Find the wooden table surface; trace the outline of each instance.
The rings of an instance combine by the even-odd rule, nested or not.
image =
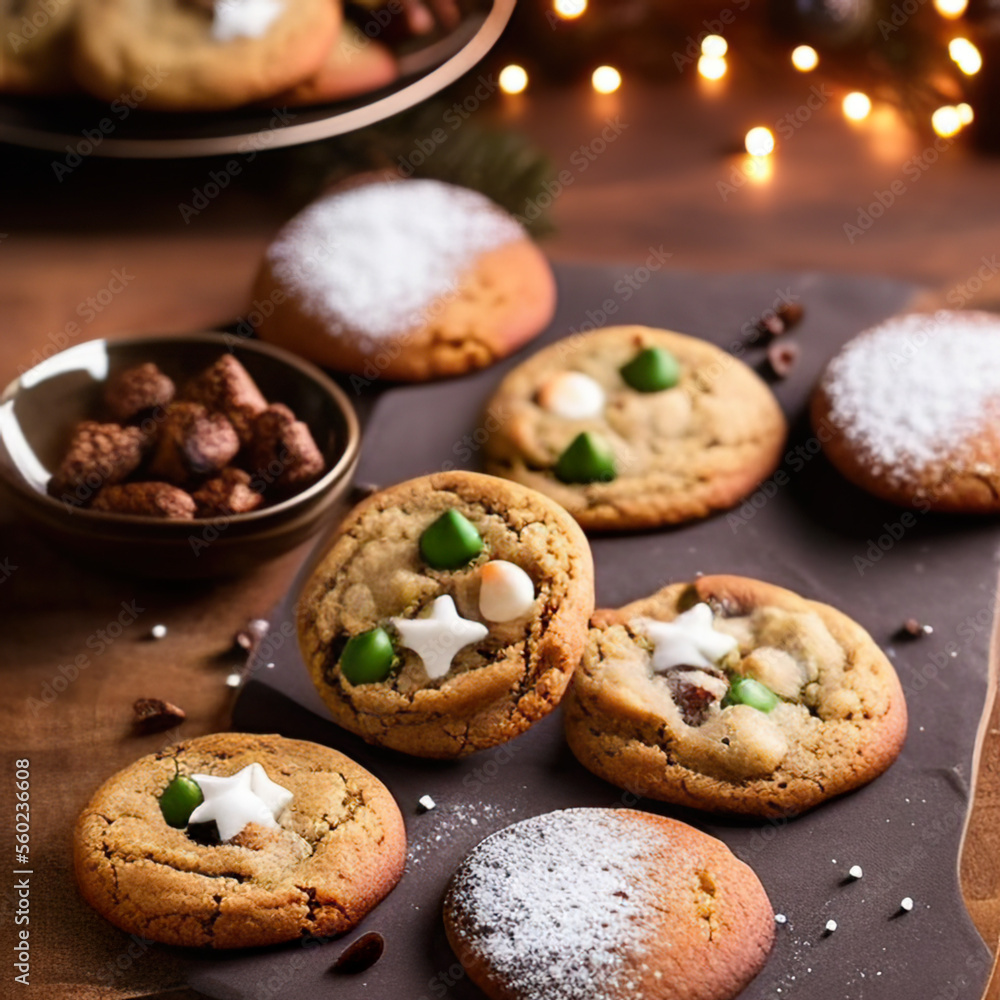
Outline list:
[[[741,88],[712,96],[681,87],[647,88],[629,83],[610,99],[571,89],[492,101],[492,111],[545,145],[562,177],[552,212],[559,229],[545,246],[554,259],[641,262],[654,247],[670,253],[670,267],[723,270],[781,267],[888,274],[920,281],[935,289],[928,301],[946,302],[960,290],[970,305],[989,305],[1000,239],[996,209],[997,166],[955,143],[930,160],[929,147],[890,118],[853,127],[844,122],[833,96],[781,142],[769,176],[737,184],[743,160],[732,151],[749,125],[777,123],[805,103],[815,82],[801,78],[779,92]],[[148,996],[171,984],[170,970],[134,954],[122,960],[122,939],[95,921],[79,921],[79,937],[67,944],[63,922],[82,906],[73,892],[68,846],[70,823],[96,786],[111,773],[161,745],[166,737],[133,735],[130,704],[138,697],[157,696],[181,704],[189,715],[179,732],[186,737],[225,728],[231,703],[225,678],[234,662],[233,635],[250,617],[263,616],[282,594],[305,553],[300,549],[240,580],[211,584],[141,584],[71,562],[0,508],[0,661],[4,677],[0,714],[5,762],[29,758],[33,779],[33,997]],[[198,216],[186,224],[178,208],[217,166],[207,161],[148,164],[87,160],[69,176],[57,181],[50,156],[0,147],[6,203],[0,225],[0,383],[56,348],[93,337],[207,328],[241,314],[262,248],[289,211],[279,192],[285,153],[276,153],[248,168]],[[970,911],[992,949],[1000,938],[1000,722],[995,710],[984,728],[983,771],[961,869]],[[852,242],[843,228],[897,179],[905,186],[890,207]],[[9,943],[12,896],[3,889],[4,947]],[[110,642],[125,605],[136,619]],[[109,298],[101,294],[116,271],[125,287]],[[168,626],[164,640],[148,639],[154,623]]]

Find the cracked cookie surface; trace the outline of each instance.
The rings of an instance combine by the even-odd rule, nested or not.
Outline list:
[[[575,755],[593,773],[637,794],[703,809],[768,816],[793,815],[873,780],[895,760],[905,739],[907,715],[902,689],[893,667],[868,633],[838,610],[761,581],[731,576],[705,576],[690,584],[676,584],[620,609],[595,613],[585,654],[565,703],[566,737]],[[661,672],[653,669],[654,650],[644,632],[643,620],[670,622],[698,603],[713,608],[713,629],[735,641],[733,650],[706,671],[683,663]],[[746,677],[767,686],[773,703],[767,711],[732,701],[733,683],[741,684]]]
[[[111,778],[99,789],[76,822],[73,856],[81,895],[96,911],[124,931],[166,944],[199,947],[230,948],[269,945],[310,935],[329,936],[348,931],[392,889],[403,873],[406,845],[404,822],[390,793],[374,776],[337,751],[312,743],[268,735],[225,733],[185,741],[143,758]],[[175,775],[175,760],[181,774],[201,773],[228,776],[257,761],[271,777],[295,795],[280,817],[278,830],[251,824],[229,843],[204,842],[166,824],[157,798]]]
[[[455,757],[504,743],[550,712],[559,703],[582,652],[594,600],[593,567],[589,546],[578,525],[558,505],[524,487],[478,473],[448,472],[415,479],[374,494],[349,514],[307,585],[299,602],[299,643],[313,680],[336,722],[371,742],[420,756]],[[488,636],[457,651],[447,675],[431,680],[415,652],[397,646],[398,668],[384,682],[352,684],[341,670],[340,659],[348,639],[373,628],[387,626],[391,617],[415,618],[444,595],[451,597],[461,618],[488,626]],[[480,568],[491,560],[512,562],[531,577],[536,599],[527,614],[507,622],[486,621],[480,610]],[[484,546],[482,553],[458,570],[433,570],[421,556],[420,539],[427,528],[446,511],[459,511],[478,531]]]
[[[489,997],[499,1000],[723,1000],[737,995],[764,965],[773,942],[775,917],[758,877],[719,840],[672,819],[633,810],[581,808],[543,814],[505,828],[474,847],[452,878],[444,903],[444,921],[449,942],[471,978]]]
[[[619,326],[565,338],[534,355],[504,378],[486,410],[502,425],[485,443],[486,471],[543,491],[569,510],[585,528],[599,530],[632,529],[684,522],[732,506],[776,468],[786,437],[786,421],[769,387],[744,363],[707,342],[677,333],[640,326]],[[613,452],[618,475],[610,481],[564,482],[554,472],[559,458],[578,434],[586,432],[599,435]],[[538,394],[560,373],[583,374],[603,390],[604,405],[589,415],[569,418],[547,410]],[[666,350],[680,364],[677,385],[658,391],[637,391],[626,382],[620,370],[647,347]]]

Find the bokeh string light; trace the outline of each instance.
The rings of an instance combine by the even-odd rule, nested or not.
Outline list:
[[[771,155],[775,147],[774,134],[765,126],[756,126],[748,131],[745,137],[745,149],[751,156],[760,157]]]
[[[852,91],[845,96],[842,103],[842,109],[846,118],[853,121],[862,121],[871,113],[872,103],[869,97],[861,91]]]
[[[593,89],[600,94],[612,94],[620,88],[622,81],[621,73],[614,67],[607,65],[603,65],[596,68],[593,72],[591,80]]]
[[[791,55],[791,60],[794,67],[801,72],[809,72],[816,68],[819,62],[819,56],[816,50],[812,46],[806,45],[800,45],[795,48]]]
[[[511,64],[504,67],[499,74],[498,81],[499,87],[504,93],[512,95],[521,93],[526,89],[528,82],[528,74],[524,68],[516,64]]]
[[[583,15],[586,11],[588,4],[587,0],[554,0],[553,8],[558,17],[565,20],[573,20]]]

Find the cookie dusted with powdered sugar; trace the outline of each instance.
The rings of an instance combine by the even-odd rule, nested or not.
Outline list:
[[[555,283],[547,261],[516,220],[480,193],[434,180],[367,180],[340,187],[311,204],[282,229],[267,251],[253,297],[276,305],[258,324],[260,338],[282,345],[320,364],[367,378],[421,380],[461,374],[501,359],[541,332],[551,319],[555,305]]]
[[[1000,317],[982,312],[941,311],[933,314],[909,314],[896,317],[852,340],[829,364],[812,399],[812,423],[829,459],[847,479],[884,500],[918,509],[976,513],[1000,512]]]
[[[487,838],[469,854],[451,880],[444,903],[444,921],[449,942],[473,981],[493,1000],[724,1000],[736,996],[765,965],[774,936],[774,917],[767,895],[753,871],[717,840],[679,821],[634,810],[581,808],[543,814],[510,826]]]

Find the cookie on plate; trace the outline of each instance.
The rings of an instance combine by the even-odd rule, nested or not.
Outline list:
[[[374,776],[337,751],[316,744],[269,735],[225,733],[185,741],[139,760],[104,783],[84,809],[75,826],[74,855],[77,880],[84,899],[99,913],[127,933],[166,944],[197,947],[232,948],[268,945],[312,935],[329,936],[349,930],[393,888],[405,868],[405,827],[393,797]]]
[[[59,93],[72,89],[73,81],[68,69],[72,37],[72,27],[77,7],[77,0],[0,0],[0,92]]]
[[[476,473],[450,472],[415,479],[374,494],[349,513],[299,601],[299,641],[311,677],[337,723],[368,741],[419,756],[454,758],[508,741],[551,711],[559,702],[582,653],[594,600],[593,566],[588,543],[574,521],[548,498],[514,484]]]
[[[313,75],[290,89],[272,97],[269,102],[279,106],[302,106],[349,99],[387,86],[397,79],[399,72],[394,55],[386,46],[364,34],[353,22],[345,21],[321,68]]]
[[[276,304],[258,323],[258,335],[326,366],[370,379],[422,380],[461,374],[506,356],[542,331],[553,315],[556,288],[549,264],[520,223],[478,192],[433,180],[365,180],[338,187],[309,206],[282,229],[268,249],[254,291],[254,300]]]
[[[828,366],[812,398],[813,427],[833,465],[850,481],[884,500],[918,509],[971,513],[1000,513],[1000,316],[982,312],[942,311],[926,314],[913,313],[895,317],[849,342]]]
[[[705,341],[677,333],[639,326],[619,326],[570,337],[538,352],[506,376],[487,408],[500,428],[486,441],[487,471],[542,491],[563,505],[586,529],[609,530],[647,528],[700,518],[735,504],[773,471],[781,457],[787,426],[778,403],[765,383],[742,362]]]
[[[704,576],[689,584],[678,583],[620,609],[596,612],[587,647],[565,703],[566,736],[575,756],[593,773],[636,794],[708,810],[768,816],[794,815],[873,780],[899,755],[906,733],[907,711],[900,683],[888,659],[863,628],[838,610],[764,582],[733,576]]]
[[[340,4],[332,0],[93,0],[80,6],[75,27],[74,73],[82,86],[101,99],[149,109],[192,111],[227,109],[265,98],[295,85],[316,73],[325,61],[343,20]]]
[[[725,1000],[736,996],[764,966],[774,938],[774,913],[757,876],[720,841],[676,820],[628,809],[577,808],[540,815],[505,828],[482,841],[462,863],[450,883],[443,907],[447,939],[473,981],[493,1000]]]

